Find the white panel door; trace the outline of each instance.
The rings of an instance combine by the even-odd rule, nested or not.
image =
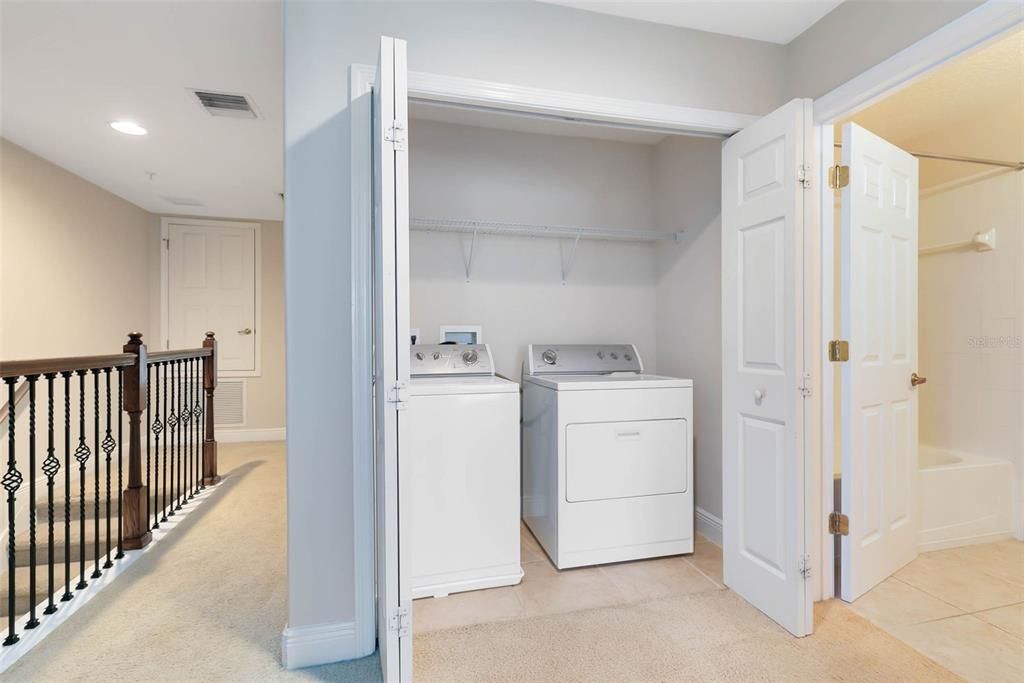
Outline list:
[[[812,631],[812,595],[805,571],[809,561],[805,531],[804,374],[804,232],[809,198],[801,179],[812,176],[810,170],[811,100],[794,100],[730,138],[723,146],[722,270],[723,370],[723,542],[725,584],[795,635],[802,636]]]
[[[378,560],[378,642],[383,678],[388,683],[412,680],[412,611],[409,506],[401,504],[400,490],[411,500],[411,490],[406,483],[408,468],[400,453],[409,422],[403,418],[409,378],[408,161],[406,137],[408,132],[406,42],[382,36],[374,96],[372,135],[374,160],[375,274],[375,380]]]
[[[842,367],[842,478],[841,507],[849,519],[849,534],[842,537],[841,597],[851,602],[917,556],[918,539],[916,492],[918,469],[918,412],[917,389],[911,385],[911,376],[917,369],[918,162],[913,156],[854,124],[843,125],[843,164],[849,167],[850,181],[842,193],[842,335],[849,342],[850,358]]]
[[[257,372],[256,339],[261,330],[256,329],[257,226],[250,224],[223,224],[175,223],[167,224],[167,316],[168,334],[163,343],[173,349],[200,347],[207,331],[215,331],[218,341],[218,372],[253,373]]]

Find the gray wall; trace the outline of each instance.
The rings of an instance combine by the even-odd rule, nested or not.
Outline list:
[[[786,46],[786,100],[797,97],[819,97],[937,30],[981,4],[981,0],[847,0]]]
[[[351,297],[347,69],[351,63],[375,64],[380,34],[408,39],[410,69],[591,94],[749,113],[768,113],[783,101],[785,49],[781,46],[586,13],[535,3],[326,3],[291,1],[285,3],[285,163],[286,207],[285,234],[288,450],[289,626],[353,621],[355,592],[373,590],[370,585],[356,587],[353,582],[354,539],[352,499]],[[327,386],[333,391],[308,391],[308,387]],[[309,352],[328,343],[329,353]]]

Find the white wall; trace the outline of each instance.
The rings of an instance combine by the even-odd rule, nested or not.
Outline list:
[[[468,252],[471,235],[413,232],[411,250],[411,327],[420,328],[423,343],[436,343],[440,324],[480,324],[495,356],[498,372],[518,380],[527,343],[635,343],[653,372],[656,359],[655,317],[655,248],[654,244],[581,240],[568,280],[562,285],[560,248],[568,256],[571,240],[479,236],[473,256],[471,279],[466,283],[463,255]],[[471,219],[645,230],[654,230],[654,146],[496,130],[417,120],[410,125],[410,168],[411,214],[417,217]]]
[[[354,536],[352,499],[352,303],[347,94],[347,69],[351,63],[375,64],[380,34],[408,39],[410,69],[600,95],[751,113],[767,113],[783,102],[785,49],[780,46],[582,12],[538,3],[325,3],[294,0],[285,2],[285,259],[288,397],[289,626],[346,623],[355,619],[355,593],[373,590],[369,583],[354,585]],[[372,645],[332,651],[334,658],[367,653]],[[309,391],[327,383],[333,391]],[[309,352],[329,344],[329,352]]]
[[[694,379],[695,492],[697,507],[720,519],[722,514],[721,423],[721,246],[720,220],[721,200],[721,141],[713,139],[671,137],[659,144],[655,156],[656,219],[660,227],[667,230],[685,230],[679,243],[666,243],[658,248],[657,327],[658,371],[665,374]]]
[[[819,97],[930,34],[978,6],[982,0],[847,0],[786,46],[787,99],[795,97]]]
[[[984,170],[970,180],[939,186],[924,192],[920,202],[920,245],[924,247],[968,239],[974,232],[996,228],[997,248],[989,252],[961,251],[922,256],[919,263],[919,310],[920,372],[930,380],[921,388],[920,433],[922,443],[1012,461],[1016,474],[1014,501],[1017,537],[1024,537],[1024,352],[1024,172]],[[1024,159],[1024,130],[1018,114],[1024,107],[1024,86],[1021,87],[1014,107],[950,127],[912,144],[964,154],[1012,159]]]

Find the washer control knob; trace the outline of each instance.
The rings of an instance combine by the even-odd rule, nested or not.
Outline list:
[[[420,361],[424,360],[424,354],[421,352],[416,352],[415,356],[417,360],[421,360]]]
[[[478,351],[474,350],[467,350],[462,353],[462,358],[463,362],[467,365],[473,365],[477,363],[479,359]]]
[[[433,360],[439,360],[441,355],[439,352],[435,351],[432,355]]]
[[[615,352],[611,352],[611,354],[610,355],[613,360],[618,360],[618,356]]]
[[[598,359],[604,359],[605,355],[603,351],[598,351],[596,355],[597,355]]]
[[[624,359],[627,361],[631,362],[633,359],[632,355],[628,353],[625,353],[624,355]]]
[[[557,353],[552,349],[548,349],[543,352],[541,357],[544,362],[549,365],[554,365],[557,361]]]

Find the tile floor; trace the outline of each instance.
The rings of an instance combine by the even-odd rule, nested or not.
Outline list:
[[[852,604],[854,610],[940,664],[970,681],[993,683],[1005,681],[1024,681],[1024,542],[1008,540],[995,543],[970,546],[926,553]]]
[[[454,594],[444,598],[427,598],[414,601],[414,620],[416,632],[420,634],[454,627],[571,612],[583,609],[633,603],[664,596],[723,590],[721,549],[701,536],[696,537],[695,554],[559,571],[553,565],[524,524],[521,528],[522,563],[525,575],[522,582],[516,586]]]

